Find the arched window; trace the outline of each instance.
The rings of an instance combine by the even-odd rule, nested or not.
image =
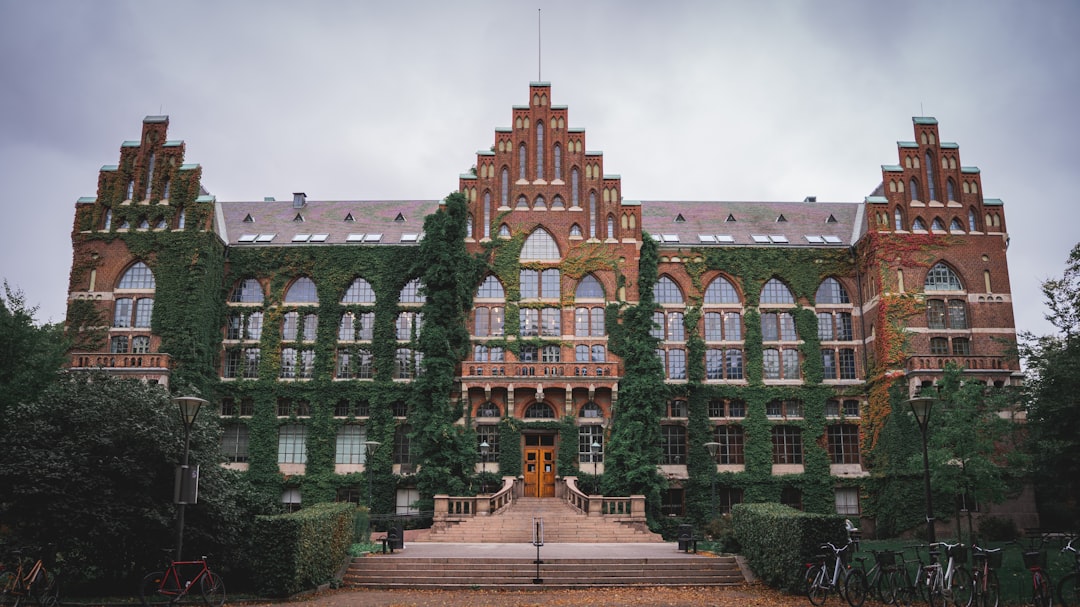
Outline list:
[[[402,288],[399,295],[399,303],[423,303],[426,301],[426,297],[421,293],[422,285],[419,279],[413,279]]]
[[[579,412],[579,418],[599,419],[603,418],[603,409],[596,403],[592,401],[588,401],[582,406]]]
[[[497,404],[491,401],[486,401],[478,407],[476,415],[478,417],[501,417],[501,409]]]
[[[474,298],[483,299],[505,299],[505,294],[504,289],[500,281],[493,275],[488,275],[478,289]]]
[[[947,186],[947,195],[948,201],[956,201],[955,190],[955,183],[953,179],[949,177],[946,182]]]
[[[490,239],[491,235],[491,197],[490,192],[485,192],[483,200],[483,238]],[[504,197],[506,191],[504,188]],[[504,177],[505,175],[505,168],[504,170]]]
[[[474,238],[474,218],[472,213],[468,213],[466,219],[466,238]]]
[[[544,126],[541,121],[537,121],[536,126],[536,179],[541,181],[544,177]]]
[[[740,303],[740,299],[736,290],[732,283],[726,278],[722,276],[719,276],[712,281],[706,290],[704,297],[704,304],[736,304]]]
[[[557,142],[553,149],[554,173],[554,180],[562,180],[562,169],[561,162],[562,158],[561,147]]]
[[[565,208],[564,199],[559,195],[555,195],[551,207],[553,209],[561,209]]]
[[[654,292],[654,298],[656,303],[663,304],[680,304],[684,303],[684,298],[682,292],[677,283],[667,276],[662,276],[657,283]]]
[[[102,230],[110,230],[111,228],[112,217],[112,213],[111,209],[106,209],[104,216],[103,226]]]
[[[850,299],[848,294],[840,282],[831,277],[824,279],[818,289],[815,296],[815,302],[818,304],[851,304]]]
[[[597,204],[596,195],[595,191],[591,191],[589,195],[589,238],[596,238],[597,220],[596,222]]]
[[[950,224],[949,230],[953,232],[963,232],[963,226],[958,218],[954,217]]]
[[[524,195],[520,195],[517,199],[516,208],[521,209],[528,209],[529,207],[527,199]]]
[[[921,217],[916,217],[912,224],[912,230],[926,230],[926,225]]]
[[[556,260],[560,259],[560,255],[558,246],[551,234],[542,228],[538,228],[527,238],[522,247],[520,255],[520,260]]]
[[[900,208],[898,206],[894,211],[894,229],[898,231],[904,230],[903,214]]]
[[[262,303],[264,298],[262,287],[258,280],[250,278],[239,282],[235,285],[230,296],[229,301],[233,303]]]
[[[940,231],[944,231],[945,227],[943,222],[940,217],[935,217],[932,222],[931,227],[932,230]]]
[[[124,274],[119,281],[117,289],[155,289],[155,280],[153,274],[148,266],[144,263],[140,261],[131,266]]]
[[[571,207],[576,208],[580,206],[579,177],[579,171],[576,167],[571,170]]]
[[[289,288],[285,294],[284,303],[290,304],[307,303],[318,303],[317,291],[315,284],[310,278],[305,277],[301,277],[294,282]]]
[[[937,200],[934,175],[935,167],[931,153],[927,150],[925,157],[925,161],[927,176],[928,200]]]
[[[156,158],[153,152],[150,156],[148,166],[148,171],[146,183],[144,200],[149,200],[151,196],[155,166]]]
[[[534,200],[533,206],[534,210],[537,209],[546,209],[546,201],[542,195],[538,195]]]
[[[968,212],[968,227],[969,231],[977,231],[977,216],[973,207]]]
[[[760,296],[761,303],[770,304],[794,304],[795,300],[789,288],[782,282],[774,278],[766,282],[762,289]]]
[[[581,229],[579,225],[575,223],[571,226],[570,231],[570,237],[582,238],[582,233]]]
[[[526,155],[526,151],[527,149],[525,143],[521,143],[519,147],[519,180],[526,180],[526,164],[527,160]]]
[[[958,276],[953,270],[943,263],[939,262],[932,267],[928,272],[925,280],[924,287],[924,291],[960,291],[964,289]]]
[[[501,172],[501,190],[500,192],[501,206],[505,207],[508,206],[509,190],[509,170],[504,166]],[[490,207],[490,194],[485,194],[485,205]],[[486,232],[484,236],[490,236]]]
[[[501,238],[508,239],[511,237],[511,232],[509,227],[506,223],[501,224],[497,235]]]
[[[347,290],[341,300],[342,304],[358,303],[367,304],[373,303],[377,300],[374,291],[370,284],[364,278],[356,278]]]
[[[918,187],[918,183],[913,177],[909,183],[909,190],[910,200],[914,201],[918,201],[922,199]]]
[[[604,294],[603,287],[597,278],[591,274],[588,274],[579,282],[575,292],[575,299],[604,299]]]
[[[524,418],[529,419],[554,419],[555,417],[553,409],[547,404],[543,402],[535,402],[528,407],[524,414]]]
[[[607,218],[607,223],[606,238],[615,238],[615,221],[614,216],[609,214]]]

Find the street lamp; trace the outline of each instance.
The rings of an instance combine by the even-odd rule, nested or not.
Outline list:
[[[482,474],[481,481],[482,485],[481,490],[482,495],[486,493],[486,462],[489,450],[490,450],[490,445],[485,439],[479,446],[481,454],[482,470]]]
[[[372,498],[372,460],[374,455],[381,443],[377,441],[370,440],[362,442],[366,449],[365,464],[365,474],[368,479],[368,498],[367,502],[369,514],[369,517],[373,509]]]
[[[180,562],[182,555],[182,548],[186,505],[190,499],[194,504],[197,499],[197,484],[198,476],[197,467],[193,476],[189,476],[190,435],[194,422],[201,407],[209,401],[193,396],[174,397],[171,401],[178,406],[184,430],[184,446],[182,463],[177,472],[174,500],[177,506],[176,525],[176,539],[175,560]]]
[[[591,458],[594,465],[594,477],[598,476],[597,475],[597,462],[600,451],[602,447],[598,441],[594,436],[592,443],[590,444]],[[596,482],[595,478],[593,482]]]
[[[936,536],[934,523],[928,451],[928,425],[932,407],[937,399],[933,397],[921,396],[907,400],[914,414],[920,430],[922,439],[925,492],[925,500],[928,544],[936,543]]]
[[[704,446],[707,448],[713,463],[710,476],[712,495],[712,518],[716,520],[717,512],[716,478],[716,457],[720,447],[721,447],[721,443],[717,442],[706,442]]]

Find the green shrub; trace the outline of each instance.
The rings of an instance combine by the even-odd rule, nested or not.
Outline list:
[[[786,506],[774,503],[743,504],[733,506],[731,518],[735,536],[752,570],[766,585],[791,592],[801,592],[806,564],[815,555],[820,553],[819,546],[826,541],[841,546],[846,543],[846,531],[843,517],[835,515],[807,514]]]
[[[992,541],[1009,542],[1019,538],[1019,531],[1014,521],[1010,518],[991,516],[981,518],[978,524],[978,531],[981,541]]]
[[[714,544],[716,550],[727,553],[733,553],[740,552],[740,546],[738,541],[735,536],[731,514],[723,514],[708,522],[702,530],[705,537]]]
[[[356,507],[348,503],[320,503],[290,514],[256,517],[253,534],[254,553],[257,561],[255,569],[256,591],[265,596],[287,596],[331,580],[344,562],[353,539]]]

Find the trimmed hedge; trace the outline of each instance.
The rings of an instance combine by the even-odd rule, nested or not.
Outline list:
[[[819,546],[827,541],[842,547],[846,542],[847,534],[843,517],[836,515],[808,514],[784,505],[773,503],[746,503],[735,505],[732,509],[732,521],[735,535],[752,570],[766,585],[791,592],[802,592],[805,566],[815,554],[820,554]]]
[[[349,547],[353,541],[355,506],[349,503],[322,503],[288,514],[256,517],[253,533],[253,541],[256,564],[254,571],[256,591],[264,596],[286,596],[315,587],[332,579],[347,557]]]

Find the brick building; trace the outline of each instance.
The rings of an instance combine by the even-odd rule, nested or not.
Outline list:
[[[604,448],[618,404],[623,365],[609,343],[606,313],[636,303],[642,238],[653,238],[660,249],[653,334],[663,368],[660,469],[672,482],[658,509],[667,514],[683,513],[688,454],[689,401],[706,402],[717,470],[723,474],[719,496],[721,509],[743,499],[741,474],[773,478],[779,500],[802,506],[801,487],[808,482],[831,486],[837,512],[859,514],[859,479],[864,478],[872,387],[883,382],[933,383],[949,361],[989,385],[1019,382],[1019,368],[1006,352],[1015,335],[1006,253],[1008,238],[1002,200],[984,197],[978,168],[961,164],[958,144],[941,141],[935,118],[914,117],[914,140],[897,142],[898,157],[881,166],[880,184],[862,201],[650,201],[625,198],[619,175],[608,172],[602,153],[586,147],[585,130],[572,127],[567,106],[554,105],[549,83],[531,83],[528,97],[458,183],[469,209],[467,248],[494,261],[476,287],[470,326],[474,349],[458,368],[461,423],[476,431],[479,470],[520,476],[525,495],[553,496],[556,476],[604,471]],[[400,510],[413,502],[410,413],[403,403],[424,354],[415,347],[425,293],[408,261],[418,249],[425,216],[439,211],[441,201],[315,201],[298,192],[291,200],[219,201],[200,186],[201,167],[185,163],[183,142],[167,139],[168,117],[146,117],[139,140],[122,143],[119,164],[101,167],[97,197],[81,198],[76,205],[68,325],[78,342],[70,364],[158,381],[200,385],[221,405],[226,466],[280,472],[284,502],[304,500],[303,477],[314,468],[337,476],[339,498],[362,499],[367,458],[380,449]],[[754,442],[771,444],[772,461],[750,458]],[[769,435],[743,431],[748,419],[763,419]],[[898,352],[898,326],[906,326],[907,350]]]

